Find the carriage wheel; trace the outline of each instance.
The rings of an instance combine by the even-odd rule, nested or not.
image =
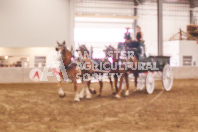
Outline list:
[[[152,73],[150,71],[147,75],[146,80],[146,90],[148,94],[152,94],[154,90],[155,84],[154,78]]]
[[[145,86],[145,79],[142,77],[138,77],[138,80],[137,87],[139,90],[143,90]]]
[[[173,83],[173,72],[172,67],[168,64],[164,66],[166,67],[163,68],[163,74],[162,78],[163,86],[166,91],[170,91],[172,87]]]

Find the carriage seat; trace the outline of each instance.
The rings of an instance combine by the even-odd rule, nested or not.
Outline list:
[[[133,41],[130,43],[120,43],[122,42],[118,43],[118,50],[133,51],[135,55],[138,59],[141,58],[141,59],[146,58],[145,51],[144,41],[141,42]]]

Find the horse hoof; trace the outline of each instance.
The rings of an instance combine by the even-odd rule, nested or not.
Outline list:
[[[74,101],[77,102],[81,101],[80,100],[80,98],[78,97],[80,97],[78,93],[78,91],[75,95]]]
[[[66,94],[64,92],[63,94],[59,94],[59,97],[62,98],[66,96]]]
[[[60,98],[61,98],[65,97],[65,93],[62,88],[61,86],[58,91],[58,94]]]
[[[116,95],[117,93],[118,92],[113,92],[112,95]]]
[[[96,90],[92,89],[91,90],[91,94],[97,94]]]
[[[79,97],[81,99],[85,98],[84,97],[84,95],[80,94]]]
[[[129,91],[128,89],[125,93],[125,96],[129,96]]]
[[[82,99],[85,97],[84,89],[82,90],[81,91],[79,95],[79,98]]]
[[[121,98],[119,94],[116,94],[115,97],[119,99]]]
[[[85,97],[81,95],[80,96],[79,94],[79,98],[82,99]]]
[[[86,99],[91,99],[91,94],[87,94],[86,97]]]
[[[135,91],[139,91],[141,89],[139,87],[135,87]]]
[[[80,99],[79,98],[75,98],[74,101],[75,102],[80,102]]]

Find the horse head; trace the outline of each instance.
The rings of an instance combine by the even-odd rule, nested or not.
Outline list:
[[[67,49],[66,44],[66,42],[64,41],[61,43],[60,44],[57,40],[57,44],[56,51],[59,51],[61,54],[62,60],[63,58],[63,63],[66,65],[68,65],[71,61],[72,56],[71,52]]]
[[[106,57],[113,57],[109,55],[113,53],[117,50],[115,48],[110,45],[109,46],[105,46],[106,48],[107,49],[103,50],[105,53]]]
[[[87,47],[83,44],[84,45],[79,45],[79,47],[80,48],[76,49],[76,51],[81,53],[82,56],[83,54],[83,56],[88,54],[89,56],[89,51]]]
[[[120,57],[120,52],[112,46],[111,45],[107,46],[104,46],[107,48],[104,50],[106,58],[108,58],[112,60],[114,62],[118,62]]]
[[[62,53],[66,48],[65,44],[66,46],[66,42],[64,40],[63,43],[59,43],[57,40],[57,44],[56,51],[60,51]]]

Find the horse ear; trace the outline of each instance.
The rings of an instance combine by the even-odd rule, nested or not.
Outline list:
[[[63,41],[63,45],[67,44],[65,43],[67,42]]]

